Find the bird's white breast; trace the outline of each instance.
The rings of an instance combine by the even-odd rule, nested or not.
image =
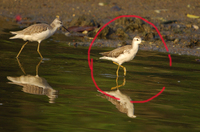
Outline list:
[[[43,40],[48,38],[56,32],[53,30],[46,29],[48,30],[39,33],[35,33],[30,35],[24,35],[23,40],[27,41],[26,40],[32,41],[36,41],[41,42]]]
[[[132,50],[124,51],[124,53],[118,56],[117,59],[117,63],[121,64],[120,65],[125,62],[127,62],[133,59],[135,56],[137,52],[137,50],[136,50],[130,49]]]

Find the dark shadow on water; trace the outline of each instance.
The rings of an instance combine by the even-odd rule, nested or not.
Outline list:
[[[48,83],[45,78],[39,77],[38,72],[39,67],[42,61],[42,58],[36,66],[36,75],[26,75],[25,71],[20,62],[18,58],[17,57],[18,64],[22,71],[25,75],[22,75],[18,77],[7,76],[7,79],[11,81],[9,84],[15,84],[23,87],[22,90],[23,92],[31,94],[40,95],[44,95],[48,96],[49,100],[49,103],[55,103],[55,99],[57,98],[57,91],[52,88]]]

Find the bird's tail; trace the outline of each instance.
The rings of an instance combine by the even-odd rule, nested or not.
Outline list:
[[[104,59],[114,61],[116,61],[116,58],[108,57],[104,56],[99,58],[100,59]]]
[[[11,32],[9,33],[16,34],[18,33],[14,31],[10,31]]]
[[[8,38],[11,39],[15,39],[20,38],[19,34],[16,32],[11,31],[10,33],[15,34],[15,36]]]
[[[19,37],[15,37],[18,35],[16,35],[14,36],[9,38],[10,39],[15,39]]]
[[[103,56],[103,57],[98,58],[100,59],[107,59],[107,57]]]

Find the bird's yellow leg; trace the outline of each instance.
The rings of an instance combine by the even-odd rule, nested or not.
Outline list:
[[[125,77],[124,76],[123,83],[120,85],[118,85],[117,89],[122,86],[124,86],[126,81]]]
[[[118,75],[116,78],[116,86],[111,88],[111,90],[116,89],[118,89]]]
[[[126,76],[126,68],[124,66],[117,64],[119,63],[113,62],[114,64],[118,65],[118,69],[116,73],[117,73],[117,77],[118,75],[119,66],[123,68],[124,72],[124,76]]]
[[[37,51],[39,54],[41,58],[42,60],[43,58],[43,57],[40,52],[39,50],[40,44],[39,42],[38,45]]]
[[[126,76],[126,68],[124,66],[120,65],[120,68],[121,66],[124,70],[124,76]]]
[[[119,66],[118,67],[118,68],[116,72],[117,77],[118,77],[118,73],[120,65],[118,63],[114,62],[113,63]]]
[[[125,77],[124,76],[123,83],[120,85],[118,85],[118,76],[116,79],[116,86],[111,88],[111,90],[116,89],[117,89],[122,86],[124,86],[126,81]]]
[[[24,74],[26,75],[25,71],[20,62],[18,58],[16,58],[18,62],[18,64]]]
[[[38,64],[37,63],[36,70],[36,76],[38,76],[38,70],[40,65],[42,61],[42,58]]]
[[[18,57],[25,46],[28,42],[28,40],[21,48],[17,56],[16,57],[17,59]]]
[[[116,72],[117,77],[118,77],[118,73],[120,65],[119,67],[119,64]]]

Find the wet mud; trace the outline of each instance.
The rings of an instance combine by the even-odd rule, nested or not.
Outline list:
[[[65,33],[67,37],[75,36],[85,38],[75,44],[78,45],[83,45],[87,46],[90,45],[91,40],[102,26],[114,18],[121,15],[137,15],[142,17],[152,23],[157,27],[165,41],[169,50],[169,53],[173,53],[181,55],[189,55],[200,56],[200,29],[199,31],[200,21],[199,15],[200,7],[200,2],[196,0],[193,0],[189,2],[185,0],[183,1],[179,0],[175,2],[169,1],[155,1],[153,2],[148,0],[136,1],[129,1],[123,2],[118,0],[114,2],[108,0],[96,1],[87,1],[89,0],[79,1],[59,0],[55,2],[53,1],[35,0],[27,2],[28,1],[16,1],[12,4],[13,1],[9,0],[2,0],[0,6],[0,34],[8,33],[8,31],[16,28],[21,29],[35,23],[41,22],[50,23],[56,16],[60,16],[63,22],[63,25],[69,29],[70,33],[66,33],[66,31],[61,29],[56,33]],[[106,26],[98,36],[98,40],[95,41],[94,45],[101,47],[118,47],[126,44],[130,44],[133,37],[137,35],[141,36],[144,41],[140,48],[143,50],[166,52],[166,48],[160,38],[157,32],[152,26],[137,18],[121,18]],[[189,14],[192,14],[196,16],[187,15]],[[71,45],[74,45],[73,41]],[[60,41],[65,41],[61,39]]]

